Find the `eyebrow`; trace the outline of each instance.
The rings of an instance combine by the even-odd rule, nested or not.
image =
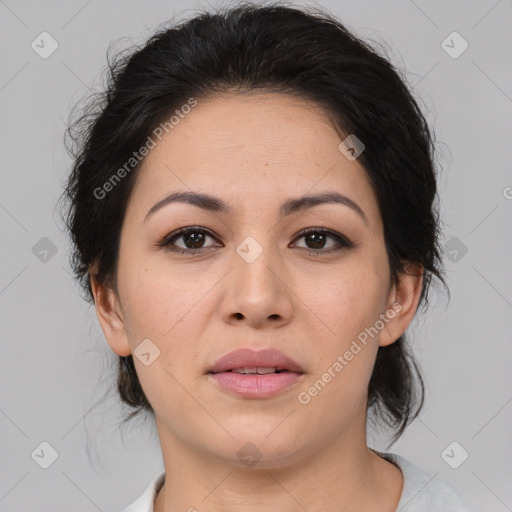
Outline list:
[[[317,205],[334,203],[344,205],[350,208],[360,216],[367,225],[368,220],[364,212],[358,204],[346,196],[335,192],[326,192],[296,198],[292,198],[283,203],[280,209],[280,218],[311,208]],[[226,214],[232,213],[231,208],[219,198],[207,194],[191,192],[174,192],[152,206],[144,218],[144,222],[157,211],[172,203],[183,203],[193,205],[208,211]]]

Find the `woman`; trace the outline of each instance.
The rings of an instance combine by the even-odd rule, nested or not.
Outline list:
[[[68,225],[74,245],[74,271],[94,305],[109,347],[119,356],[118,390],[124,403],[154,415],[166,469],[126,511],[228,510],[245,511],[464,511],[457,493],[398,456],[369,449],[365,438],[368,415],[383,419],[400,436],[422,407],[424,387],[404,334],[421,303],[426,303],[432,277],[444,282],[438,242],[439,230],[433,140],[426,121],[394,66],[327,14],[288,7],[244,5],[210,14],[205,13],[152,37],[143,47],[111,64],[111,77],[104,97],[93,101],[75,130],[74,165],[66,191],[69,199]]]

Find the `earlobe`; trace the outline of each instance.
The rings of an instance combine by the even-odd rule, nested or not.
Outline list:
[[[103,283],[99,283],[94,273],[90,271],[90,280],[97,317],[106,339],[111,349],[118,355],[123,356],[127,356],[131,354],[131,349],[126,332],[124,320],[116,293],[112,288]]]
[[[380,334],[379,346],[386,346],[395,342],[405,331],[412,321],[416,312],[419,302],[422,290],[423,282],[423,269],[422,265],[406,264],[405,272],[400,275],[400,281],[398,285],[394,286],[390,296],[390,300],[386,314],[389,320]]]

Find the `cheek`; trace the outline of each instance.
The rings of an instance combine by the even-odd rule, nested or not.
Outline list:
[[[320,380],[316,388],[322,391],[323,399],[340,403],[356,405],[365,394],[368,382],[370,378],[378,348],[379,334],[374,328],[381,312],[384,301],[385,284],[378,273],[370,267],[364,268],[362,266],[358,269],[353,267],[324,280],[315,288],[308,286],[301,289],[301,299],[314,314],[308,313],[314,324],[320,326],[314,335],[318,341],[314,343],[317,362],[313,371],[315,378]]]
[[[170,279],[156,269],[144,269],[137,272],[132,271],[123,275],[124,293],[123,310],[132,349],[135,353],[134,360],[141,385],[148,399],[155,409],[159,411],[166,409],[175,414],[187,407],[190,398],[183,390],[180,384],[198,373],[198,347],[196,342],[203,328],[199,321],[198,310],[200,313],[199,301],[206,292],[198,283],[191,283],[182,277]],[[137,359],[136,347],[147,338],[159,349],[158,356],[147,366]]]
[[[325,335],[330,344],[337,345],[355,337],[364,329],[374,324],[382,308],[385,299],[384,295],[385,284],[376,272],[369,267],[361,266],[350,266],[321,279],[312,278],[307,281],[302,281],[297,293],[303,306],[308,312],[308,316],[318,320],[321,335]]]
[[[202,333],[206,328],[205,324],[208,320],[208,315],[204,308],[208,305],[207,294],[216,282],[212,279],[197,277],[198,273],[184,272],[170,272],[168,268],[155,265],[138,267],[134,265],[126,272],[120,272],[119,280],[122,284],[123,310],[125,317],[125,322],[133,351],[143,339],[150,339],[160,350],[159,366],[164,365],[169,371],[190,374],[197,373],[198,344]]]
[[[201,291],[197,289],[198,283],[188,280],[174,271],[171,275],[170,267],[144,264],[142,258],[134,258],[126,265],[119,268],[119,280],[120,292],[124,300],[125,319],[137,333],[149,337],[162,338],[180,319],[184,317],[190,308],[190,304]]]

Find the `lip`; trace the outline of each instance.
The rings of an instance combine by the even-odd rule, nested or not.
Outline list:
[[[208,375],[223,388],[228,391],[244,398],[255,399],[267,398],[275,395],[296,384],[301,379],[302,374],[291,372],[275,373],[263,375],[246,375],[229,372],[222,372]]]
[[[276,367],[277,370],[286,370],[290,372],[301,373],[305,372],[294,360],[278,350],[272,349],[255,350],[247,348],[235,350],[226,354],[216,361],[213,366],[209,369],[208,373],[218,373],[245,367]]]
[[[246,348],[233,351],[221,357],[208,372],[208,376],[225,390],[245,398],[267,398],[275,395],[296,384],[302,377],[304,370],[293,359],[274,349],[254,350]],[[278,370],[284,370],[280,373],[256,374],[243,374],[230,371],[244,367],[274,367]]]

